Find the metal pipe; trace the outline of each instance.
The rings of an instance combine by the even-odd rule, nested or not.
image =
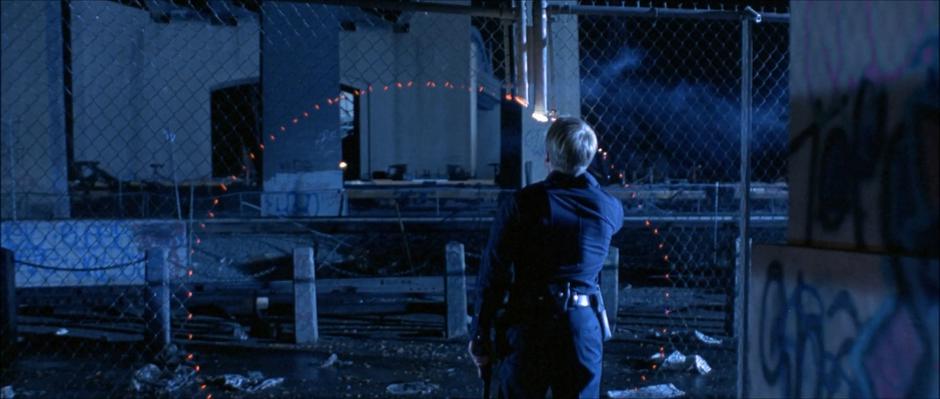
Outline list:
[[[533,105],[534,103],[532,117],[540,122],[548,122],[548,81],[548,20],[546,12],[547,0],[532,0],[533,9],[532,10],[532,30],[533,34],[532,41],[532,57],[533,63],[531,69],[533,73]]]
[[[740,191],[739,254],[737,287],[738,305],[735,310],[738,328],[738,365],[737,392],[739,398],[747,397],[747,330],[748,294],[750,267],[750,150],[751,111],[752,101],[751,95],[752,83],[752,57],[751,36],[752,22],[751,18],[741,18],[741,91],[740,162]]]
[[[518,19],[514,25],[515,42],[514,49],[515,55],[514,59],[515,63],[515,83],[514,100],[524,106],[528,106],[528,44],[527,31],[528,21],[527,0],[516,0],[516,7]]]
[[[443,3],[421,2],[400,2],[393,0],[287,0],[287,2],[318,4],[333,6],[338,6],[357,7],[375,9],[384,9],[405,11],[439,13],[465,15],[477,17],[484,17],[510,20],[516,18],[512,10],[504,7],[492,8]]]
[[[789,23],[790,13],[762,13],[758,14],[752,10],[735,10],[686,9],[646,7],[571,5],[552,5],[546,9],[549,14],[601,15],[652,18],[673,18],[696,19],[727,20],[740,20],[743,14],[753,18],[755,13],[761,22],[780,23]]]

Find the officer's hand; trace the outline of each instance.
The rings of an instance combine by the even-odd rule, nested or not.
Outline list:
[[[477,367],[482,367],[488,365],[490,360],[488,352],[483,348],[480,347],[481,345],[473,340],[471,340],[468,346],[468,351],[472,360]]]

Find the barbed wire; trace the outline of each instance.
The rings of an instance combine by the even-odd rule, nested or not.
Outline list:
[[[146,257],[136,260],[112,265],[81,268],[72,268],[57,266],[51,266],[27,261],[15,260],[13,263],[34,268],[46,270],[60,271],[79,272],[103,271],[123,268],[146,262]]]

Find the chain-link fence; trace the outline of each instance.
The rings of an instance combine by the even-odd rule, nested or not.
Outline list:
[[[113,397],[127,392],[135,371],[154,358],[145,351],[123,351],[122,345],[147,345],[146,253],[166,247],[173,339],[180,349],[159,367],[164,382],[191,383],[199,358],[182,348],[219,321],[193,310],[206,308],[197,286],[291,279],[290,254],[296,247],[315,247],[317,275],[331,277],[441,275],[446,241],[465,243],[470,273],[474,273],[492,214],[508,187],[523,172],[527,148],[541,146],[539,129],[517,105],[527,100],[519,82],[519,25],[508,2],[474,0],[466,3],[233,1],[148,0],[2,2],[2,194],[3,246],[15,251],[21,360],[38,366],[4,370],[6,380],[105,391]],[[675,350],[704,356],[725,382],[735,379],[735,321],[741,209],[742,10],[695,10],[670,6],[662,9],[585,1],[549,3],[549,104],[563,113],[579,114],[597,129],[602,149],[591,170],[625,206],[626,227],[613,244],[621,248],[621,280],[625,285],[620,334],[643,337],[645,355]],[[773,21],[752,25],[751,237],[758,242],[781,242],[786,221],[787,24]],[[67,375],[41,372],[45,366],[66,360],[95,365]],[[673,377],[651,362],[637,369],[637,378],[666,380]],[[722,340],[721,344],[703,342],[694,331]],[[714,394],[734,393],[729,382]]]
[[[741,183],[742,87],[746,67],[752,67],[753,82],[744,88],[752,98],[750,133],[750,242],[783,242],[786,224],[787,198],[785,161],[787,154],[787,24],[778,20],[750,25],[752,66],[742,63],[743,24],[749,19],[746,9],[701,9],[694,6],[656,9],[584,2],[580,6],[558,7],[559,12],[581,13],[577,26],[565,26],[568,37],[576,37],[580,56],[581,115],[596,128],[602,149],[595,170],[616,189],[609,189],[623,200],[627,219],[624,231],[614,240],[621,250],[621,275],[631,288],[623,291],[620,320],[622,333],[638,342],[636,384],[685,381],[682,372],[691,363],[693,375],[707,372],[691,361],[696,354],[707,362],[711,379],[708,387],[696,386],[695,395],[730,396],[736,392],[738,319],[735,308],[740,289]]]

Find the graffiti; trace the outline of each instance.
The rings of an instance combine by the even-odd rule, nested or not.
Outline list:
[[[263,193],[262,198],[262,208],[265,215],[276,216],[341,216],[343,200],[342,190],[322,190],[314,192]]]
[[[763,377],[769,384],[782,386],[782,397],[830,397],[846,387],[852,397],[858,397],[858,383],[850,377],[843,366],[849,349],[854,345],[854,338],[847,338],[835,348],[827,348],[823,339],[826,332],[826,321],[843,315],[848,317],[856,331],[860,326],[857,310],[850,294],[843,289],[827,307],[815,286],[805,283],[802,272],[798,273],[796,286],[788,294],[783,277],[783,266],[778,262],[772,262],[767,271],[768,275],[762,291],[759,337],[759,348]],[[791,316],[796,320],[794,331],[790,330],[788,321]]]
[[[803,233],[806,241],[813,242],[816,224],[825,232],[835,232],[850,223],[854,245],[858,248],[875,247],[906,250],[916,253],[937,252],[933,244],[937,239],[937,193],[929,188],[937,173],[930,168],[936,157],[935,149],[937,116],[940,111],[936,93],[940,86],[937,79],[937,63],[934,59],[919,79],[925,83],[903,101],[904,111],[889,123],[892,87],[877,83],[866,77],[861,78],[850,94],[835,94],[827,101],[817,98],[812,101],[812,118],[806,128],[795,136],[790,145],[790,155],[808,150],[809,190],[804,211],[807,219],[815,222],[805,224]],[[910,67],[922,69],[923,54],[937,52],[938,40],[934,36],[921,43]],[[876,205],[882,208],[877,211],[864,201],[870,196],[868,187],[875,187]],[[871,236],[869,225],[876,225],[880,235]]]
[[[808,253],[800,255],[796,259],[818,258],[818,262],[782,262],[773,257],[760,271],[759,294],[751,308],[752,320],[757,323],[750,340],[757,362],[751,365],[751,374],[756,388],[755,395],[826,398],[831,397],[928,397],[936,395],[937,363],[938,265],[937,261],[868,255],[870,261],[857,261],[849,266],[865,277],[849,282],[837,282],[829,278],[850,262],[839,258],[845,253],[831,252],[830,254]],[[842,261],[843,265],[828,269],[829,263]]]
[[[13,250],[17,260],[49,266],[79,269],[92,268],[136,261],[143,258],[147,249],[158,246],[170,248],[168,261],[172,264],[185,264],[186,254],[185,231],[183,225],[172,222],[83,221],[44,222],[2,222],[2,246]],[[16,271],[16,283],[18,287],[120,284],[138,284],[143,282],[143,263],[124,268],[109,270],[63,272],[17,266]]]

